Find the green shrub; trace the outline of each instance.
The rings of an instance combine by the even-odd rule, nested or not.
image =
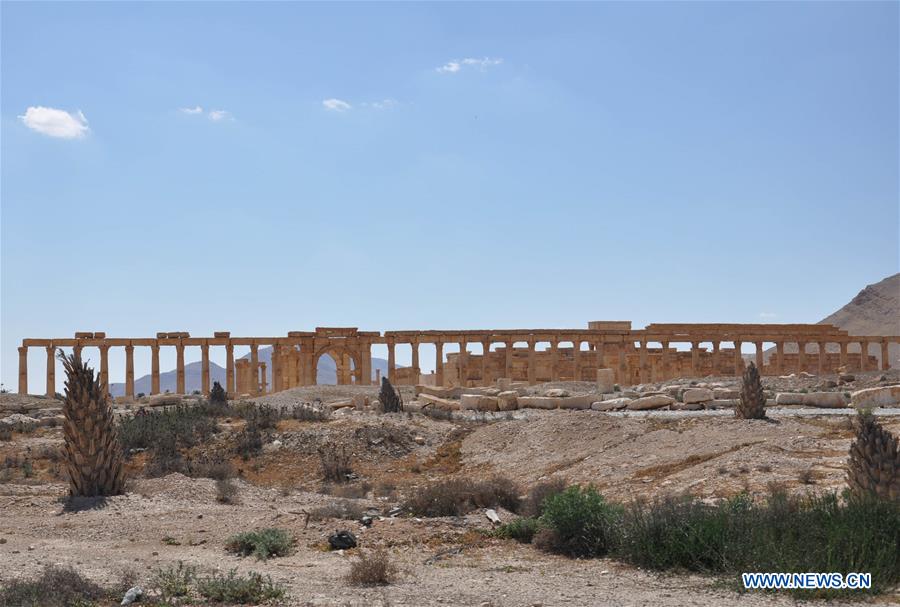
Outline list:
[[[558,494],[548,497],[543,503],[543,512],[540,521],[555,532],[559,542],[559,551],[577,557],[598,557],[606,555],[612,546],[614,539],[614,528],[620,515],[621,508],[607,503],[601,495],[591,486],[584,488],[573,486]]]
[[[531,543],[535,535],[540,528],[540,523],[538,519],[528,517],[518,518],[497,528],[493,535],[507,539],[513,539],[522,543]]]
[[[252,572],[244,576],[237,575],[236,570],[232,570],[225,576],[215,573],[208,577],[202,578],[197,581],[197,589],[200,594],[211,601],[216,602],[235,604],[258,604],[270,600],[275,600],[283,598],[285,594],[284,587],[274,582],[269,576],[264,577],[258,573]]]
[[[155,448],[161,440],[168,439],[175,441],[178,446],[187,447],[192,446],[207,439],[218,430],[216,419],[219,413],[208,406],[203,404],[194,406],[180,405],[162,410],[146,411],[142,409],[132,417],[122,419],[119,425],[119,436],[123,449],[127,452],[136,449]]]
[[[269,528],[258,531],[247,532],[236,535],[228,539],[225,546],[226,550],[244,556],[253,555],[262,560],[272,557],[285,556],[290,553],[293,546],[293,539],[285,530],[274,528]]]
[[[179,561],[177,567],[170,566],[165,569],[158,569],[152,584],[160,594],[164,601],[177,597],[181,597],[188,596],[192,585],[196,577],[196,567],[190,566],[185,566],[183,562]]]

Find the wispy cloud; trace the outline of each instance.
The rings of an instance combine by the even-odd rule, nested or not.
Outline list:
[[[58,109],[40,106],[27,107],[24,115],[18,117],[28,128],[51,137],[67,139],[83,138],[89,131],[88,123],[84,115],[80,110],[74,113]]]
[[[440,73],[456,73],[466,68],[474,68],[483,71],[490,67],[498,66],[503,62],[503,58],[493,58],[486,57],[482,58],[466,58],[449,61],[435,70]]]
[[[773,312],[760,312],[758,317],[765,319],[769,319],[776,318],[777,314]]]
[[[179,112],[180,112],[186,115],[201,116],[205,115],[210,120],[216,122],[229,121],[233,121],[234,119],[231,113],[225,110],[215,109],[205,112],[203,107],[198,105],[194,107],[187,107],[179,108]]]
[[[342,112],[348,111],[352,108],[351,104],[343,100],[335,98],[330,98],[322,101],[322,104],[325,109],[329,111]]]
[[[387,98],[380,101],[371,102],[363,103],[362,106],[370,107],[379,110],[384,110],[391,109],[397,106],[398,102],[394,99],[390,98]]]

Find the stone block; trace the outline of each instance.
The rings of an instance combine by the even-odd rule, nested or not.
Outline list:
[[[560,398],[569,396],[571,394],[567,390],[563,389],[556,388],[552,389],[544,390],[543,396],[550,397]]]
[[[714,398],[717,400],[732,399],[736,399],[740,398],[740,392],[738,389],[728,388],[716,388],[714,391]]]
[[[633,399],[620,397],[596,402],[592,403],[591,409],[597,411],[607,411],[620,410],[626,408],[628,404],[632,402]]]
[[[612,393],[614,391],[615,379],[614,370],[607,368],[601,368],[597,370],[597,385],[598,391],[602,394]]]
[[[460,410],[460,401],[443,398],[425,393],[419,395],[418,400],[423,401],[427,405],[440,410],[449,411]]]
[[[804,402],[805,393],[800,393],[785,392],[776,394],[775,404],[779,406],[800,405],[806,404]]]
[[[460,410],[498,411],[497,397],[479,394],[462,394],[460,400]]]
[[[627,405],[627,410],[644,410],[657,409],[666,406],[668,406],[676,402],[674,398],[666,395],[654,395],[650,396],[645,396],[634,400]]]
[[[684,391],[682,395],[682,400],[684,404],[705,403],[714,400],[714,395],[713,391],[707,388],[689,388]]]
[[[849,400],[842,392],[812,392],[803,395],[803,404],[807,406],[825,408],[843,408],[848,406]]]
[[[730,408],[736,407],[739,401],[736,399],[719,399],[704,403],[704,407],[707,409],[712,410]]]
[[[6,417],[0,420],[0,426],[20,432],[29,432],[39,425],[39,419],[16,413]]]
[[[573,409],[586,410],[591,408],[592,403],[596,401],[596,395],[576,395],[557,399],[559,402],[559,408],[564,409]]]
[[[518,399],[519,408],[555,409],[559,407],[560,398],[543,396],[520,396]]]
[[[516,410],[518,407],[518,392],[514,391],[502,391],[497,397],[499,411],[507,411]]]
[[[671,410],[700,410],[704,408],[703,404],[699,402],[688,403],[682,402],[674,402],[670,407]]]
[[[178,405],[182,403],[182,396],[178,394],[158,394],[156,395],[150,396],[148,404],[152,407],[161,406]]]
[[[900,385],[890,385],[892,386],[875,387],[856,391],[851,394],[851,402],[854,407],[861,408],[888,407],[895,406],[900,404]]]

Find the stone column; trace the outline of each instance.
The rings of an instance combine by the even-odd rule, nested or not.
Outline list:
[[[267,367],[265,362],[260,362],[260,377],[259,379],[261,387],[261,391],[264,395],[268,392]]]
[[[783,373],[784,365],[784,342],[778,341],[776,344],[776,372],[779,376]]]
[[[639,361],[640,368],[639,370],[641,383],[647,383],[649,380],[649,369],[647,357],[647,341],[643,340],[640,342]]]
[[[551,339],[550,344],[550,361],[551,381],[554,382],[559,381],[559,373],[558,350],[558,341],[555,339]]]
[[[719,375],[721,367],[720,362],[720,342],[715,340],[711,342],[713,347],[712,360],[712,375]]]
[[[420,379],[419,350],[419,344],[417,340],[412,340],[411,344],[412,352],[413,383],[415,385],[420,383]]]
[[[626,350],[624,341],[619,345],[618,356],[619,375],[618,382],[622,385],[627,385],[630,383],[627,372],[628,365],[627,362]]]
[[[56,392],[55,387],[55,364],[56,356],[55,358],[56,348],[51,345],[46,347],[47,362],[46,377],[46,396],[49,398],[53,398]]]
[[[734,376],[741,376],[743,373],[743,361],[741,349],[742,347],[742,341],[733,341],[734,347]]]
[[[881,369],[886,371],[886,370],[890,369],[889,348],[889,344],[887,339],[883,339],[881,343]]]
[[[465,387],[467,386],[468,376],[468,363],[467,342],[464,341],[459,342],[458,371],[458,377],[460,382],[460,386]]]
[[[234,346],[230,339],[226,343],[226,384],[224,388],[228,394],[234,394]],[[273,362],[273,372],[275,367]]]
[[[210,370],[209,347],[209,343],[205,342],[201,345],[201,391],[203,395],[208,395],[210,392]]]
[[[250,395],[257,395],[259,392],[258,378],[259,372],[258,346],[255,342],[250,345],[250,352],[251,356],[250,361],[250,385],[248,386]]]
[[[439,340],[435,344],[435,365],[436,385],[440,387],[444,385],[443,356],[443,342]]]
[[[699,372],[699,342],[691,342],[691,363],[690,372],[692,376],[696,377]]]
[[[512,381],[512,362],[513,358],[514,342],[508,341],[505,344],[504,376],[510,381]]]
[[[827,354],[826,347],[827,344],[824,342],[818,342],[818,347],[819,351],[818,356],[818,374],[823,375],[826,370],[826,358]]]
[[[755,363],[758,370],[761,376],[763,373],[764,363],[764,359],[763,342],[755,342]]]
[[[272,349],[272,356],[271,360],[272,368],[272,384],[274,392],[279,392],[284,389],[283,384],[282,370],[283,364],[281,348],[279,344],[273,344]]]
[[[183,343],[179,340],[179,342],[176,346],[176,354],[177,358],[176,369],[176,383],[177,381],[176,392],[179,394],[185,394],[186,389],[185,386],[185,372],[184,349]]]
[[[536,353],[535,349],[536,345],[534,339],[528,339],[528,362],[527,377],[529,385],[532,385],[536,384]]]
[[[869,341],[860,341],[860,371],[866,371],[868,366],[868,360],[867,362]]]
[[[389,338],[387,341],[388,353],[388,381],[395,385],[396,382],[395,355],[395,343],[393,338]]]
[[[848,345],[846,341],[840,342],[839,366],[843,367],[847,365],[847,357]]]
[[[806,363],[806,342],[801,342],[797,341],[798,350],[797,374],[805,371]]]
[[[109,345],[99,345],[100,357],[100,380],[107,394],[109,393],[108,357]]]
[[[28,347],[24,346],[20,346],[18,349],[19,356],[18,377],[18,395],[27,395],[28,385],[28,378],[27,361]]]
[[[491,341],[482,341],[482,348],[483,352],[482,357],[482,362],[481,377],[482,385],[486,386],[490,385],[492,379],[490,375],[489,358]]]
[[[134,346],[130,344],[125,346],[126,361],[125,384],[125,396],[133,399],[135,395],[134,384]]]
[[[581,339],[574,339],[572,342],[572,374],[575,378],[575,381],[581,381]]]
[[[151,350],[152,354],[151,359],[151,395],[160,394],[160,362],[159,358],[160,350],[160,346],[157,344],[151,346]]]
[[[668,351],[669,343],[668,341],[661,341],[662,350],[661,359],[661,365],[662,377],[659,379],[665,380],[669,379],[669,355]]]
[[[605,362],[605,348],[604,343],[602,338],[598,338],[594,345],[596,353],[597,361],[597,368],[607,368]]]

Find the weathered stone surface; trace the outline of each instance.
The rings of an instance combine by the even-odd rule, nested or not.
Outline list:
[[[361,411],[365,409],[369,406],[369,400],[367,395],[361,394],[357,394],[352,397],[352,404],[356,410]]]
[[[597,389],[602,394],[611,393],[614,391],[615,381],[614,370],[606,368],[597,369]]]
[[[702,403],[696,402],[690,403],[680,402],[674,402],[670,407],[671,410],[700,410],[704,408]]]
[[[498,411],[498,402],[497,397],[478,394],[462,394],[460,401],[460,410]]]
[[[575,395],[558,399],[559,401],[559,408],[564,409],[578,409],[583,410],[590,409],[592,404],[596,399],[596,395]]]
[[[682,397],[683,403],[686,404],[702,403],[714,400],[714,395],[713,391],[707,388],[689,388],[684,391]]]
[[[716,388],[714,391],[714,398],[718,400],[729,399],[736,399],[740,398],[740,394],[739,390],[730,388]]]
[[[674,398],[666,395],[653,395],[651,396],[645,396],[634,400],[626,406],[628,410],[644,410],[655,409],[670,405],[676,402]]]
[[[561,399],[559,398],[543,396],[519,396],[517,401],[520,408],[554,409],[558,408]]]
[[[182,403],[182,396],[177,394],[157,394],[159,395],[154,395],[149,398],[149,405],[154,407],[159,406],[177,405]]]
[[[500,411],[507,411],[516,410],[518,407],[518,392],[514,391],[504,391],[497,395],[498,409]]]
[[[776,395],[775,403],[779,406],[796,405],[804,405],[804,394],[802,393],[783,392]]]
[[[422,394],[426,394],[446,399],[455,399],[459,398],[463,390],[461,387],[440,387],[424,385],[417,385],[415,388],[415,394],[418,396]]]
[[[543,395],[547,397],[555,397],[560,398],[569,396],[570,394],[567,390],[561,389],[555,388],[557,389],[549,389],[544,391]]]
[[[448,411],[460,410],[460,401],[443,398],[424,393],[421,393],[418,397],[418,399],[437,409]]]
[[[626,408],[628,404],[632,402],[633,399],[627,398],[614,398],[612,399],[595,402],[591,404],[591,409],[597,411],[607,411],[620,410]]]
[[[812,392],[803,394],[803,404],[807,406],[826,408],[842,408],[848,406],[849,400],[842,392]]]
[[[900,385],[887,386],[871,388],[856,391],[851,394],[851,402],[853,406],[858,408],[877,407],[885,407],[900,404]]]
[[[730,408],[734,408],[738,403],[738,399],[719,399],[704,403],[704,408],[712,410]]]
[[[403,407],[405,412],[410,412],[415,413],[420,412],[426,405],[422,402],[418,400],[415,400],[404,403]]]
[[[21,432],[27,432],[32,430],[40,424],[38,419],[21,414],[16,413],[8,416],[0,420],[0,426]]]

